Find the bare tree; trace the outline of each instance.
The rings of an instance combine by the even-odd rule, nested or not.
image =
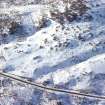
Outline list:
[[[19,25],[21,20],[21,15],[20,17],[17,13],[13,12],[11,12],[7,14],[5,13],[1,13],[0,16],[0,35],[7,35],[16,31],[17,26]]]
[[[87,5],[86,4],[85,0],[60,0],[61,4],[60,4],[59,4],[59,0],[57,0],[51,3],[53,4],[50,4],[51,6],[50,5],[51,9],[51,13],[53,16],[51,17],[54,17],[58,19],[61,19],[58,17],[62,17],[62,15],[64,19],[65,18],[70,22],[71,22],[77,18],[79,16],[83,16],[81,15],[85,14],[88,9]],[[64,11],[62,12],[59,7],[59,5],[61,6],[60,7],[64,8]]]

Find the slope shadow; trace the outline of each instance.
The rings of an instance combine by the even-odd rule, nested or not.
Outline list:
[[[28,37],[32,35],[36,32],[36,27],[33,25],[26,25],[28,26],[24,25],[26,26],[22,25],[18,27],[17,26],[17,30],[13,33],[15,34],[10,34],[5,36],[1,36],[0,39],[0,43],[3,44],[7,44],[12,41],[16,41],[15,40],[17,41],[18,39],[22,39],[20,40],[25,39]],[[30,31],[26,32],[28,31],[24,29],[24,27],[28,27],[26,28]],[[30,28],[31,27],[33,28]]]
[[[26,16],[30,19],[28,19],[24,20],[23,18],[24,23],[20,24],[17,28],[15,32],[12,34],[7,35],[3,36],[0,36],[0,44],[8,44],[10,42],[14,41],[18,42],[19,41],[23,41],[27,39],[27,37],[34,35],[36,32],[41,30],[42,28],[40,29],[37,28],[33,22],[33,21],[30,15],[29,14],[28,12],[28,17],[26,13],[25,12],[24,16]],[[48,22],[45,24],[48,24],[44,27],[43,28],[46,28],[50,26],[51,25],[51,21],[49,19],[45,22]],[[25,23],[25,22],[29,22],[30,23]]]
[[[105,53],[105,50],[104,45],[102,50],[98,50],[98,48],[95,52],[93,49],[79,54],[75,56],[73,56],[63,61],[56,65],[51,67],[51,66],[46,65],[42,67],[37,69],[36,71],[35,69],[34,76],[33,78],[36,79],[39,77],[43,76],[44,75],[48,75],[46,74],[52,73],[58,70],[62,70],[68,67],[71,67],[72,66],[80,63],[87,60],[92,57],[100,54]]]
[[[85,52],[78,54],[67,59],[54,66],[50,67],[52,66],[46,65],[42,67],[38,68],[38,70],[35,70],[34,75],[33,79],[34,77],[35,79],[44,75],[46,75],[50,73],[54,72],[60,69],[64,69],[68,67],[70,67],[77,64],[87,60],[90,58],[95,56],[99,54],[105,53],[105,44],[101,44],[101,42],[97,47],[97,44],[95,49],[92,49]],[[105,20],[105,13],[103,13],[105,9],[105,6],[103,10],[103,8],[98,8],[98,11],[100,12],[95,11],[96,12],[92,12],[95,17],[95,20],[94,21],[90,21],[90,25],[94,26],[96,27],[95,25],[99,23],[99,27],[100,27],[105,24],[102,23],[104,22],[100,23],[99,22],[101,18],[102,21]],[[104,33],[101,32],[101,35],[99,32],[99,35],[96,35],[97,33],[97,29],[96,31],[94,27],[92,29],[92,30],[89,30],[91,31],[94,30],[93,31],[95,35],[95,37],[94,35],[93,39],[97,37],[98,38],[100,36],[104,36]],[[98,16],[96,19],[96,15],[98,14]],[[105,42],[104,38],[102,41]],[[92,38],[88,39],[91,40]],[[94,8],[92,9],[94,10]],[[103,32],[105,32],[104,30]]]

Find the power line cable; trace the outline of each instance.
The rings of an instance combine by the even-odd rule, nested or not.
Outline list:
[[[16,81],[20,82],[24,84],[28,84],[37,88],[38,89],[46,91],[44,90],[48,91],[57,93],[56,92],[58,93],[69,94],[74,96],[83,97],[95,99],[100,100],[105,100],[105,96],[102,96],[90,94],[82,93],[75,91],[71,90],[73,91],[65,89],[60,89],[52,87],[48,87],[48,86],[41,85],[37,83],[29,81],[18,76],[14,75],[8,73],[0,72],[0,75],[4,77],[7,77],[15,81]]]

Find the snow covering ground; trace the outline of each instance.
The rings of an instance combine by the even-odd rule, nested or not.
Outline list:
[[[88,20],[83,19],[79,22],[75,21],[70,24],[66,23],[63,30],[62,27],[59,23],[51,19],[50,20],[49,11],[45,10],[48,15],[48,22],[47,27],[41,29],[41,30],[37,31],[35,22],[38,21],[37,18],[41,18],[43,8],[40,6],[30,6],[23,9],[23,6],[20,10],[22,9],[22,13],[25,14],[23,18],[23,22],[25,34],[13,35],[7,36],[4,40],[3,44],[1,46],[0,44],[1,54],[6,58],[2,58],[1,61],[0,66],[3,70],[5,72],[18,75],[27,78],[32,78],[33,81],[44,84],[49,86],[53,86],[59,88],[78,90],[82,92],[95,94],[100,95],[105,95],[105,0],[88,0],[89,5],[94,5],[88,12],[94,19],[86,21]],[[25,88],[17,85],[11,88],[13,93],[17,93],[19,98],[21,96],[26,100],[32,101],[30,104],[19,103],[19,99],[15,99],[11,98],[7,99],[1,99],[0,102],[1,105],[51,105],[51,103],[45,103],[41,100],[45,98],[46,94],[39,90],[35,90],[31,87]],[[97,101],[89,99],[80,100],[80,103],[77,103],[75,99],[67,95],[57,94],[58,95],[52,94],[47,94],[47,96],[56,98],[62,102],[62,105],[105,105],[105,101]],[[82,38],[79,38],[79,35],[82,35]],[[100,6],[96,6],[97,3]],[[3,104],[3,100],[6,102]]]

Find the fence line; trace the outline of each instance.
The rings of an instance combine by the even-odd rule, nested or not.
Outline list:
[[[57,93],[56,92],[58,93],[69,94],[74,96],[83,97],[96,99],[101,100],[105,100],[105,96],[102,96],[90,94],[82,93],[75,91],[71,90],[73,91],[66,89],[60,89],[52,87],[50,87],[38,84],[39,83],[32,82],[28,80],[24,79],[23,78],[12,74],[1,72],[0,71],[0,75],[4,77],[7,77],[15,81],[16,81],[20,82],[24,84],[28,84],[37,88],[38,89],[46,91],[44,90],[48,91]]]

